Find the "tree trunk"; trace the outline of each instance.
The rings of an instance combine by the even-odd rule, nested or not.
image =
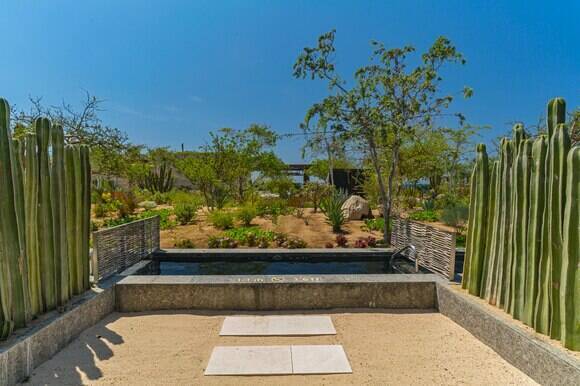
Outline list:
[[[388,178],[388,184],[386,196],[386,203],[383,209],[384,216],[385,220],[385,227],[386,237],[390,238],[390,231],[387,224],[390,220],[392,206],[393,188],[393,184],[398,163],[399,151],[399,146],[396,141],[393,146],[391,154],[392,156],[391,165]]]
[[[377,176],[377,180],[379,187],[379,191],[381,203],[383,210],[384,223],[383,232],[383,241],[386,243],[390,243],[390,237],[389,226],[388,226],[390,218],[390,194],[392,187],[392,180],[389,190],[389,194],[387,194],[381,171],[380,161],[377,153],[376,144],[374,138],[370,137],[368,138],[371,160],[374,169]]]

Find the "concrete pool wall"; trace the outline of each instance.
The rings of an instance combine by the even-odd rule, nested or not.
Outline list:
[[[65,347],[84,330],[115,310],[120,311],[163,309],[208,309],[228,311],[315,309],[339,308],[346,309],[358,308],[369,309],[375,308],[428,309],[436,310],[464,328],[512,364],[541,384],[580,384],[580,361],[573,355],[540,339],[512,321],[497,316],[479,304],[471,297],[453,289],[447,282],[435,275],[361,275],[227,276],[218,277],[198,276],[120,276],[76,299],[71,308],[62,314],[53,313],[18,333],[9,340],[0,344],[0,385],[10,385],[27,379],[35,368]],[[134,273],[138,266],[127,274]]]

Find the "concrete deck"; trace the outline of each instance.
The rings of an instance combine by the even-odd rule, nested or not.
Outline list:
[[[534,381],[454,322],[435,311],[405,310],[359,311],[330,313],[338,335],[304,337],[220,337],[219,333],[225,314],[177,311],[165,311],[145,313],[113,313],[95,326],[85,331],[66,348],[34,371],[29,384],[65,385],[96,384],[150,385],[155,384],[281,385],[292,384],[394,384],[401,385],[420,384],[473,385],[477,384],[532,385]],[[314,375],[206,377],[204,373],[214,346],[245,346],[249,345],[342,345],[352,366],[353,374]],[[266,315],[255,311],[255,315]]]

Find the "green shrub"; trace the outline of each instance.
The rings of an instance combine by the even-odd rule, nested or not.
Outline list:
[[[184,249],[191,249],[195,248],[195,245],[193,241],[189,239],[182,239],[175,242],[174,245],[175,248]]]
[[[250,246],[250,247],[257,246],[262,240],[266,240],[270,242],[274,241],[277,234],[273,231],[263,230],[257,227],[241,227],[228,230],[224,232],[224,236],[235,240],[239,242],[240,244]]]
[[[277,217],[281,215],[285,215],[291,213],[291,209],[288,204],[286,200],[279,198],[262,198],[257,202],[256,209],[257,215],[261,217]]]
[[[237,241],[227,237],[214,236],[210,236],[208,239],[208,247],[212,249],[219,248],[236,248],[239,246],[238,245]]]
[[[177,225],[176,222],[171,220],[170,217],[172,214],[172,210],[167,208],[162,209],[149,210],[142,212],[138,215],[136,219],[142,219],[150,217],[157,215],[160,217],[160,227],[162,230],[171,229]]]
[[[458,203],[455,206],[447,207],[443,209],[441,216],[441,220],[446,224],[451,226],[456,227],[460,226],[466,223],[468,218],[469,210],[468,206]]]
[[[189,203],[182,203],[176,205],[174,210],[177,221],[182,225],[186,225],[192,223],[195,219],[197,212],[198,208],[195,204]]]
[[[423,200],[422,205],[423,210],[432,211],[434,211],[436,208],[435,201],[431,199],[426,199],[428,200]]]
[[[409,219],[417,221],[432,222],[438,221],[438,216],[436,212],[431,210],[421,210],[412,213],[409,215]]]
[[[107,212],[107,207],[106,205],[101,203],[97,203],[96,205],[95,203],[93,210],[94,210],[94,214],[96,218],[102,218],[106,216],[108,211]]]
[[[326,217],[327,221],[332,227],[333,232],[338,233],[342,231],[342,225],[347,221],[342,210],[342,206],[346,199],[346,195],[338,191],[334,191],[329,195],[322,200],[320,206],[321,210]]]
[[[156,202],[156,204],[160,205],[164,205],[169,203],[170,201],[170,197],[168,193],[155,192],[152,196],[152,200]]]
[[[143,201],[139,203],[138,206],[143,208],[147,210],[149,210],[153,209],[157,207],[157,205],[155,201]]]
[[[365,219],[364,221],[364,225],[362,226],[363,230],[372,231],[379,231],[379,232],[383,231],[384,225],[384,218],[382,217],[376,217],[378,218],[369,219]]]
[[[253,206],[247,205],[238,209],[236,216],[243,224],[245,227],[250,226],[250,225],[252,221],[257,215],[257,211],[255,207]]]
[[[212,225],[216,228],[224,230],[232,228],[234,224],[234,217],[231,213],[219,210],[215,210],[209,213],[209,219]]]
[[[288,249],[302,249],[307,247],[307,243],[303,240],[301,239],[296,237],[292,237],[287,240],[282,246]]]

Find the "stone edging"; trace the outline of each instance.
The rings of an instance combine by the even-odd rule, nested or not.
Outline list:
[[[65,347],[81,333],[88,328],[92,326],[114,310],[115,304],[113,282],[105,283],[100,288],[95,288],[71,300],[70,309],[63,313],[54,311],[44,315],[38,320],[32,322],[29,327],[19,330],[5,342],[0,343],[0,385],[12,385],[27,379],[34,369]]]
[[[467,330],[478,339],[498,353],[503,358],[542,385],[580,385],[580,361],[563,350],[558,349],[539,339],[521,327],[510,321],[494,315],[468,296],[455,291],[448,285],[437,283],[437,293],[439,312]]]

